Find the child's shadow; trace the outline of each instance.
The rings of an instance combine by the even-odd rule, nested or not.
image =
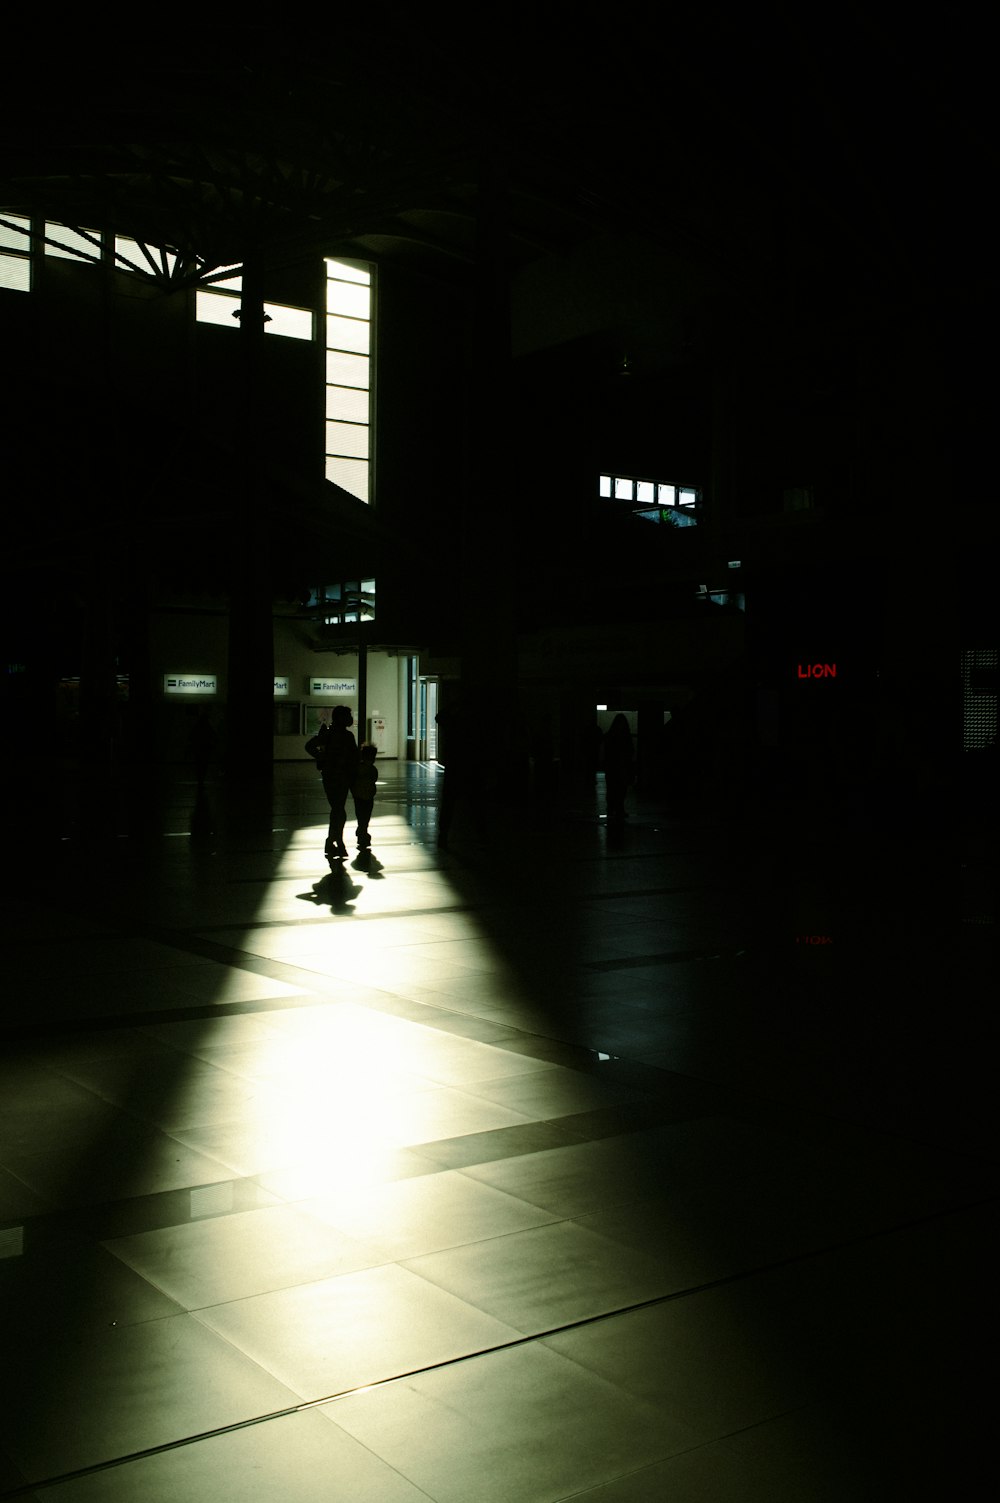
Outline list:
[[[331,913],[348,914],[354,912],[353,903],[362,888],[351,880],[342,864],[338,864],[332,871],[313,884],[312,891],[298,895],[300,899],[311,902],[319,906],[329,906]]]
[[[369,879],[374,880],[382,879],[384,869],[382,864],[370,849],[360,850],[351,865],[356,870],[364,873]]]

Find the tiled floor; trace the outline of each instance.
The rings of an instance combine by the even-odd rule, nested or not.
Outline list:
[[[28,856],[6,907],[4,1048],[0,1070],[0,1272],[4,1380],[0,1495],[65,1503],[557,1503],[832,1503],[983,1494],[978,1468],[990,1442],[998,1170],[986,933],[952,926],[939,854],[913,845],[808,843],[789,819],[730,828],[637,804],[619,836],[600,819],[600,792],[496,828],[459,823],[448,854],[435,848],[435,769],[384,766],[370,856],[323,875],[323,796],[308,767],[279,767],[272,807],[228,816],[217,786],[198,804],[183,781],[164,802],[160,836],[93,847],[67,841]]]

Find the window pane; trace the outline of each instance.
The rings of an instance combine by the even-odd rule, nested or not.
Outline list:
[[[240,322],[232,316],[239,309],[240,303],[238,298],[207,292],[203,292],[199,290],[196,295],[196,321],[220,325],[234,329],[238,328]]]
[[[662,484],[658,486],[658,500],[661,505],[671,506],[675,504],[676,498],[676,487],[672,485]]]
[[[369,428],[364,425],[329,420],[326,425],[326,453],[367,458],[368,452]]]
[[[369,284],[371,279],[371,272],[331,259],[326,259],[328,277],[350,282],[365,284]]]
[[[202,271],[202,276],[212,279],[209,283],[206,279],[206,285],[210,285],[214,289],[228,290],[242,292],[242,274],[226,277],[222,275],[228,268],[224,266],[209,272]]]
[[[151,246],[145,247],[153,261],[152,268],[142,245],[129,237],[117,236],[114,243],[115,253],[124,257],[141,271],[150,275],[163,273],[163,259],[165,254],[168,273],[172,273],[178,259],[176,253],[172,251],[163,252],[159,247]],[[126,266],[120,261],[116,261],[119,270],[132,271],[132,266]]]
[[[652,504],[654,500],[654,483],[639,481],[636,485],[636,497],[637,501],[648,504]]]
[[[83,260],[93,262],[98,261],[102,254],[100,246],[87,239],[84,233],[77,232],[60,223],[46,221],[45,234],[61,242],[60,246],[45,244],[45,253],[56,257]],[[99,240],[99,231],[87,230],[86,233]]]
[[[29,221],[26,217],[4,213],[4,218],[12,225],[19,228],[12,228],[5,224],[0,224],[0,246],[8,247],[25,251],[29,249],[30,242],[28,233]]]
[[[367,391],[333,386],[327,386],[326,415],[328,419],[339,419],[356,423],[367,423],[369,418],[369,395]]]
[[[615,478],[615,497],[619,499],[625,499],[629,500],[633,499],[633,488],[634,482],[630,479]]]
[[[332,281],[327,283],[327,311],[332,314],[340,314],[363,319],[370,319],[370,291],[368,287],[336,281]]]
[[[347,386],[367,389],[369,385],[369,360],[368,356],[348,354],[338,351],[329,351],[327,355],[326,378],[328,383],[343,386]]]
[[[265,332],[310,341],[313,337],[313,316],[311,310],[282,305],[264,303],[264,310],[270,317],[270,322],[265,324]]]
[[[148,273],[151,269],[148,261],[141,248],[135,240],[125,236],[116,236],[114,242],[115,259],[114,263],[119,270],[131,271],[134,267]],[[124,257],[133,265],[127,266],[117,257]]]
[[[9,290],[17,290],[30,291],[30,279],[31,261],[26,257],[9,256],[5,254],[0,256],[0,286]]]
[[[680,505],[685,506],[692,506],[696,504],[697,500],[697,494],[696,490],[681,488],[678,493],[678,500]]]
[[[328,456],[326,462],[326,478],[363,501],[368,502],[368,466],[367,461]]]
[[[599,476],[599,495],[602,497],[610,497],[611,493],[611,477],[606,475]]]
[[[337,316],[328,316],[326,321],[327,325],[327,347],[366,354],[369,352],[370,338],[370,323]]]

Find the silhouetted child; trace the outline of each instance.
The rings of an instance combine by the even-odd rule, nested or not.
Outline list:
[[[359,761],[352,789],[357,825],[357,836],[359,848],[363,849],[371,846],[371,840],[368,830],[372,814],[378,774],[375,762],[377,755],[377,748],[373,743],[362,743],[359,752]]]

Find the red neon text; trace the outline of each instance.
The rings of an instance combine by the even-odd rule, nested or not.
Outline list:
[[[836,664],[822,663],[807,665],[803,670],[803,664],[798,664],[798,679],[831,677],[835,678],[837,674]]]
[[[820,945],[833,943],[832,936],[826,935],[806,935],[802,936],[796,936],[795,942],[797,944]]]

